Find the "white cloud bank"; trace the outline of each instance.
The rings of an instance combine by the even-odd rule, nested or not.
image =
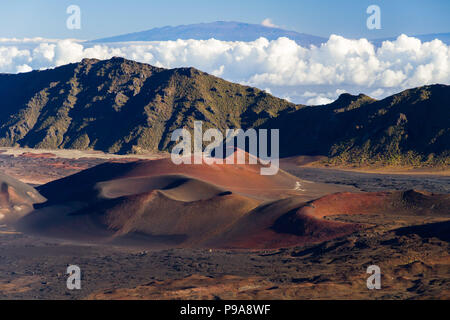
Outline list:
[[[438,40],[423,43],[418,39],[404,35],[399,36],[395,41],[385,41],[380,48],[376,48],[366,39],[352,40],[332,34],[327,42],[318,47],[313,46],[306,48],[287,38],[270,41],[264,38],[249,42],[229,42],[212,39],[208,40],[192,40],[91,44],[74,40],[62,40],[28,39],[21,41],[17,39],[0,39],[0,72],[14,73],[58,66],[88,58],[105,59],[118,56],[166,68],[192,66],[228,80],[267,89],[277,95],[287,97],[292,101],[313,104],[326,103],[336,98],[339,92],[357,90],[379,98],[403,89],[434,83],[450,84],[450,47]]]

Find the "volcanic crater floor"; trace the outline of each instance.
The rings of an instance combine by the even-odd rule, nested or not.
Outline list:
[[[139,248],[89,245],[83,245],[25,235],[3,227],[0,232],[0,299],[450,299],[450,266],[449,221],[435,222],[434,226],[405,227],[371,232],[356,232],[349,236],[311,245],[275,250],[228,250],[182,249],[150,250]],[[82,273],[82,290],[68,290],[66,286],[66,270],[68,265],[79,265]],[[367,290],[366,281],[370,275],[366,273],[367,267],[375,264],[381,268],[381,290]]]
[[[375,213],[358,211],[364,204],[356,208],[346,208],[356,194],[350,193],[320,197],[301,209],[299,214],[321,218],[320,227],[335,223],[365,226],[329,239],[318,238],[314,243],[297,244],[284,248],[225,249],[215,248],[165,248],[77,242],[29,234],[5,224],[0,224],[0,299],[450,299],[450,218],[447,204],[450,185],[450,177],[357,173],[323,169],[298,167],[287,172],[313,182],[349,186],[364,192],[378,192],[367,197],[378,197],[378,193],[387,190],[405,191],[411,189],[422,190],[426,193],[413,191],[397,194],[407,200],[407,207],[392,207]],[[87,159],[66,159],[38,157],[39,161],[29,155],[21,156],[0,155],[0,168],[19,180],[45,182],[69,175],[102,163],[105,160]],[[68,290],[66,284],[67,277],[66,270],[69,265],[78,265],[81,270],[81,290]],[[381,268],[381,290],[369,290],[365,282],[370,275],[366,271],[372,264]],[[327,215],[328,203],[338,203],[352,214]],[[429,203],[429,193],[444,193],[437,210],[434,203]],[[288,215],[280,224],[281,230],[295,218]],[[61,161],[65,164],[54,171],[55,164]],[[314,229],[302,232],[318,232]],[[421,210],[423,203],[427,208]]]

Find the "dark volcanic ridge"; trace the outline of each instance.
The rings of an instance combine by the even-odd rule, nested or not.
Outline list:
[[[261,90],[232,83],[210,75],[193,68],[164,69],[120,58],[114,58],[104,61],[85,59],[81,62],[47,70],[15,75],[9,74],[0,74],[0,96],[2,103],[0,114],[0,146],[28,146],[33,148],[54,149],[60,148],[85,150],[92,149],[115,153],[130,153],[153,152],[159,150],[169,150],[172,145],[170,138],[173,130],[185,127],[192,130],[194,120],[203,121],[205,130],[209,127],[220,129],[257,127],[266,119],[275,116],[287,108],[296,109],[296,105],[274,97]]]
[[[434,85],[411,89],[378,101],[362,94],[358,96],[343,94],[334,102],[328,105],[309,107],[293,104],[258,89],[229,82],[192,68],[163,69],[121,58],[113,58],[105,61],[90,59],[49,70],[37,71],[21,74],[0,74],[0,97],[2,104],[0,111],[0,146],[16,146],[49,149],[65,149],[98,150],[119,154],[170,151],[175,143],[170,139],[173,131],[180,128],[186,128],[192,132],[194,121],[203,121],[203,129],[216,128],[223,132],[229,128],[258,128],[280,129],[280,156],[317,155],[330,157],[332,163],[342,163],[429,166],[448,166],[450,159],[448,146],[450,141],[450,87],[445,85]]]
[[[377,164],[394,166],[399,165],[419,166],[424,165],[449,167],[450,163],[450,86],[442,85],[431,85],[407,90],[378,101],[362,94],[355,96],[343,94],[333,103],[321,106],[305,107],[295,111],[285,113],[264,123],[261,127],[272,128],[282,128],[280,135],[280,152],[282,156],[314,155],[329,156],[331,164],[344,164],[349,163],[361,165]]]

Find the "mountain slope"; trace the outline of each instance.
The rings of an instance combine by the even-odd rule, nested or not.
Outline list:
[[[53,149],[57,148],[94,149],[116,153],[138,153],[144,151],[169,150],[171,131],[180,128],[193,128],[193,120],[203,120],[206,126],[213,126],[223,130],[229,127],[247,128],[258,126],[269,118],[277,116],[280,111],[287,109],[294,110],[299,107],[282,99],[276,98],[258,89],[231,83],[192,68],[164,69],[119,58],[113,58],[105,61],[86,59],[79,63],[66,65],[55,69],[15,75],[0,74],[0,97],[2,104],[0,111],[0,146],[23,146]]]
[[[343,94],[334,102],[328,105],[303,108],[294,112],[288,112],[262,125],[271,128],[284,128],[280,132],[280,148],[282,156],[307,155],[325,155],[332,158],[332,162],[366,164],[377,163],[400,165],[418,165],[422,163],[445,165],[450,165],[450,86],[442,85],[431,85],[407,90],[379,101],[373,99],[362,94],[358,96]]]
[[[218,22],[173,26],[167,26],[134,33],[95,40],[94,42],[114,42],[137,41],[161,41],[183,39],[187,39],[206,40],[212,38],[224,41],[253,41],[261,37],[265,37],[269,40],[274,40],[280,37],[287,37],[295,41],[302,46],[319,45],[327,41],[327,39],[321,37],[285,30],[278,28],[269,27],[257,24],[251,24],[239,22],[234,22],[216,21]]]
[[[313,155],[326,155],[335,163],[411,165],[449,165],[450,141],[450,85],[433,85],[407,90],[379,101],[362,94],[358,96],[343,94],[334,102],[328,105],[308,107],[293,104],[285,100],[277,98],[261,90],[229,82],[192,68],[164,69],[119,58],[103,61],[90,59],[49,70],[13,75],[0,73],[0,146],[16,146],[53,149],[59,148],[82,149],[92,149],[121,154],[163,151],[170,151],[174,143],[170,140],[172,132],[179,128],[186,128],[192,132],[195,119],[203,122],[203,129],[216,128],[223,132],[228,128],[259,128],[280,129],[280,156]]]

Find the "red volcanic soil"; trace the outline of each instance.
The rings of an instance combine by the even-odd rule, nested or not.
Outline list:
[[[38,153],[40,154],[28,152],[25,152],[20,155],[20,156],[30,158],[40,159],[38,158],[45,159],[52,158],[56,157],[56,155],[51,153]]]
[[[283,247],[324,241],[349,234],[366,227],[366,224],[334,221],[326,219],[328,217],[344,215],[367,215],[380,214],[394,217],[400,213],[411,215],[431,216],[441,214],[450,216],[450,195],[430,194],[411,190],[404,192],[397,191],[391,192],[353,193],[338,193],[325,196],[316,200],[305,203],[295,208],[289,209],[296,204],[295,199],[286,199],[272,203],[268,206],[261,206],[255,209],[232,227],[222,239],[224,247],[243,248],[264,248]]]
[[[85,168],[81,166],[71,165],[66,162],[62,161],[63,162],[57,162],[49,163],[48,165],[52,167],[58,168],[62,168],[68,170],[81,170]]]
[[[450,207],[449,196],[420,193],[415,191],[362,193],[336,192],[346,188],[300,180],[281,170],[275,175],[265,176],[260,174],[261,165],[237,164],[188,164],[176,165],[169,158],[126,163],[106,163],[42,186],[37,189],[49,201],[37,206],[38,210],[22,219],[20,226],[23,230],[57,237],[88,241],[112,242],[120,244],[137,244],[145,246],[222,248],[276,248],[323,241],[349,234],[368,226],[362,223],[331,221],[329,217],[343,215],[397,214],[401,212],[411,215],[431,215],[435,212],[441,213]]]
[[[258,205],[259,201],[228,192],[213,185],[180,175],[174,176],[167,175],[150,178],[134,178],[103,182],[96,185],[98,192],[96,198],[80,199],[76,202],[68,202],[55,206],[46,206],[42,209],[34,212],[25,218],[21,223],[23,230],[34,231],[51,236],[89,241],[128,243],[137,243],[151,245],[158,245],[162,243],[168,245],[193,246],[206,240],[230,226],[249,211]],[[129,187],[134,187],[135,194],[131,194]]]
[[[204,164],[198,165],[174,165],[170,159],[158,159],[160,160],[141,161],[126,163],[106,163],[86,170],[72,176],[55,181],[39,187],[40,192],[53,202],[60,202],[79,199],[80,192],[84,192],[100,182],[107,181],[116,181],[118,186],[123,184],[128,179],[138,178],[143,179],[179,174],[190,177],[225,188],[231,191],[258,196],[266,197],[272,194],[273,198],[278,198],[281,193],[294,189],[296,178],[282,171],[276,176],[260,176],[259,171],[259,166],[241,165],[208,165]],[[133,194],[140,191],[133,189],[132,185],[126,184],[124,192],[128,194]]]
[[[91,190],[97,183],[105,181],[117,181],[112,184],[122,185],[126,179],[138,178],[143,179],[168,175],[181,175],[199,180],[245,196],[262,200],[275,200],[292,196],[301,196],[306,201],[334,192],[343,191],[357,191],[351,187],[304,181],[281,170],[275,175],[265,176],[260,174],[261,165],[237,164],[186,164],[176,165],[168,158],[155,160],[144,160],[126,163],[112,162],[99,165],[76,174],[41,186],[37,189],[52,203],[61,203],[72,200],[77,201],[84,197],[88,198],[92,196]],[[127,195],[136,193],[140,190],[134,190],[132,185],[127,185],[123,191]]]

